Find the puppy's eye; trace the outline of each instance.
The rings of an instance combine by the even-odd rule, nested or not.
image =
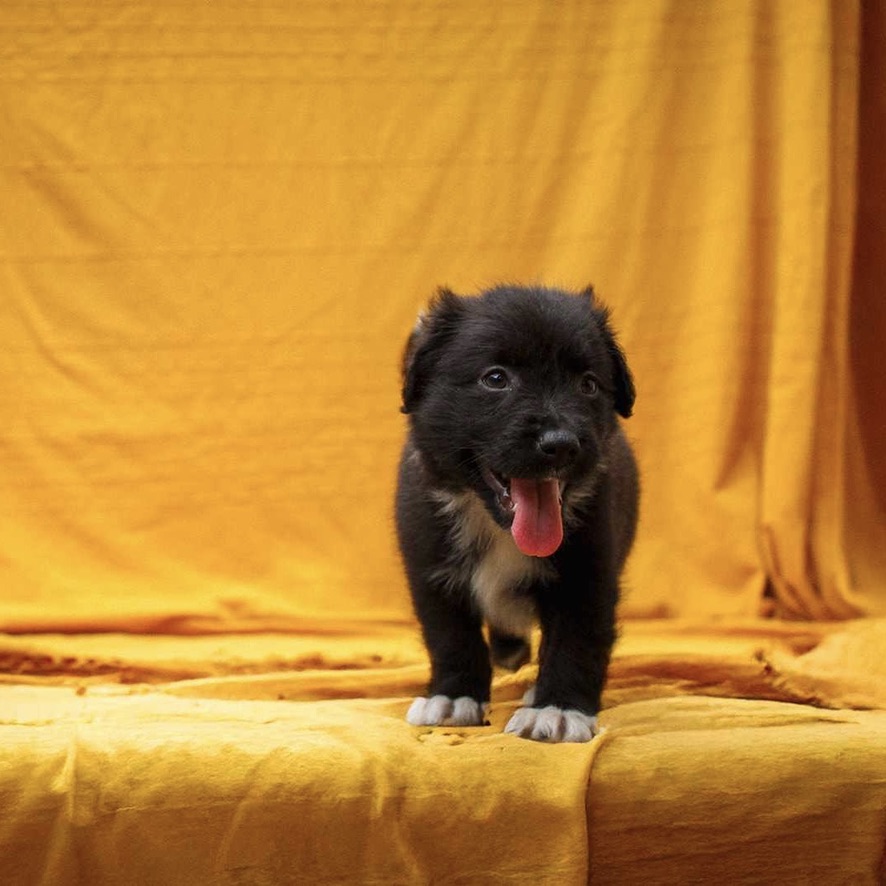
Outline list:
[[[592,373],[588,372],[582,376],[580,383],[580,388],[582,393],[589,397],[595,397],[599,390],[599,384],[595,376]]]
[[[484,386],[492,390],[500,391],[509,389],[511,384],[508,374],[501,367],[493,367],[484,373],[480,379],[480,383]]]

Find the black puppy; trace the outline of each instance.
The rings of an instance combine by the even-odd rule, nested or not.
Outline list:
[[[406,717],[412,725],[481,725],[489,698],[492,667],[482,628],[486,621],[493,662],[514,670],[529,659],[529,629],[540,622],[542,632],[537,683],[505,728],[509,732],[541,741],[587,741],[595,734],[597,713],[613,642],[620,572],[633,540],[638,508],[638,480],[635,460],[616,416],[630,416],[635,396],[631,375],[608,322],[608,311],[596,302],[592,289],[576,294],[553,289],[500,286],[475,297],[462,297],[441,289],[417,323],[407,345],[403,368],[403,410],[411,424],[400,465],[396,510],[399,545],[432,667],[428,698],[416,698]]]

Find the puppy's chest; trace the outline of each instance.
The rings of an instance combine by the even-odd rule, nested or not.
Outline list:
[[[530,590],[555,576],[553,567],[543,560],[525,555],[518,550],[510,534],[502,530],[493,522],[476,496],[469,494],[447,502],[444,508],[453,521],[451,532],[451,554],[440,573],[446,582],[469,587],[475,603],[488,623],[501,631],[518,635],[527,634],[536,619],[535,599]]]

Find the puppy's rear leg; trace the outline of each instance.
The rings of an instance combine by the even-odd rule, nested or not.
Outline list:
[[[531,650],[528,639],[524,637],[502,632],[490,626],[489,635],[492,663],[509,671],[516,671],[530,660]]]

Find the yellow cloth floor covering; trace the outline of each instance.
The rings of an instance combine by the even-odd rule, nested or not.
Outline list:
[[[2,638],[0,660],[17,671],[0,690],[0,881],[5,884],[374,883],[601,883],[877,883],[882,879],[886,818],[886,621],[864,620],[849,624],[733,623],[719,627],[682,621],[627,623],[613,663],[601,736],[589,745],[541,745],[501,734],[502,727],[533,677],[533,666],[496,678],[489,726],[467,729],[410,727],[403,718],[410,696],[421,689],[427,671],[414,627],[381,627],[374,636],[300,637],[281,634],[184,638],[31,636]]]

